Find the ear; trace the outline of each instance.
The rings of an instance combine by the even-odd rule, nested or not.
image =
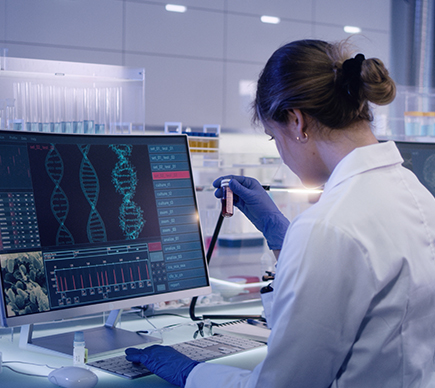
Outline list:
[[[293,134],[297,140],[303,143],[307,141],[308,140],[308,136],[306,132],[306,122],[304,114],[298,109],[292,109],[288,111],[289,119],[289,123]]]

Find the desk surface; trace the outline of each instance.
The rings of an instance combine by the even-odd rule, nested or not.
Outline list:
[[[18,361],[26,363],[34,363],[39,365],[22,364],[18,363],[6,364],[21,372],[46,376],[52,371],[49,367],[55,368],[72,365],[72,359],[19,348],[19,332],[14,332],[13,339],[9,329],[1,329],[0,348],[4,362],[13,361]],[[175,328],[160,330],[164,345],[191,340],[197,327],[188,319],[171,315],[150,318],[150,322],[159,329],[170,325],[179,324]],[[99,381],[96,387],[118,388],[120,385],[124,387],[174,387],[170,384],[154,375],[132,380],[119,377],[95,369],[91,369],[97,374]],[[45,387],[56,387],[45,377],[37,377],[20,374],[3,367],[0,377],[0,385],[5,388],[14,387],[24,388]],[[228,356],[209,362],[234,366],[252,370],[266,356],[266,346],[246,352]],[[91,326],[86,319],[69,323],[60,328],[48,325],[38,326],[35,330],[34,337],[51,334],[55,332],[83,330]],[[152,326],[147,320],[139,317],[130,318],[121,322],[120,327],[127,330],[151,330]],[[242,312],[239,307],[237,313],[258,313],[262,310],[257,306],[253,311],[251,307]],[[123,350],[117,353],[122,354]]]

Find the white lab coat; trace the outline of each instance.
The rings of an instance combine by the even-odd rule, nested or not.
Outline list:
[[[186,388],[238,387],[305,388],[388,388],[435,387],[434,359],[435,343],[435,200],[411,172],[401,166],[402,160],[394,142],[387,142],[356,149],[344,158],[336,167],[326,185],[320,201],[294,220],[288,230],[278,262],[270,322],[272,326],[266,359],[252,371],[215,364],[201,364],[195,367],[188,377]]]

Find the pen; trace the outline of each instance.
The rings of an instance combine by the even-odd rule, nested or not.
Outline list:
[[[316,194],[320,194],[323,192],[323,188],[314,188],[296,187],[284,186],[280,186],[262,185],[262,188],[266,191],[278,191],[291,193],[295,193]]]
[[[268,328],[266,323],[264,322],[259,321],[254,319],[247,319],[247,323],[255,326],[259,326],[267,329]]]

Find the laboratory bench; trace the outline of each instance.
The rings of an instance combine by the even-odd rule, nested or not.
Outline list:
[[[1,328],[0,333],[0,349],[4,363],[0,375],[0,386],[6,388],[12,387],[31,388],[55,387],[46,376],[55,368],[73,365],[72,357],[69,357],[43,353],[38,351],[19,348],[19,339],[20,333],[17,329]],[[121,320],[117,327],[133,331],[144,330],[161,337],[163,346],[191,340],[198,329],[197,322],[190,320],[187,309],[175,310],[161,311],[149,317],[138,311],[133,310],[123,313]],[[97,375],[99,380],[96,387],[112,388],[129,387],[173,387],[173,385],[154,375],[144,377],[132,380],[107,373],[94,368],[89,368]],[[50,335],[67,331],[77,331],[103,324],[105,317],[101,315],[75,319],[67,321],[36,325],[34,331],[34,337]],[[266,352],[266,346],[236,354],[227,356],[208,362],[229,365],[251,370],[264,359]],[[198,308],[196,312],[198,317],[208,313],[219,314],[261,314],[262,308],[260,301],[252,301],[241,304],[209,309]],[[125,350],[119,350],[106,357],[123,354]],[[207,326],[204,331],[204,336],[211,335]],[[45,377],[29,376],[21,373],[40,375]],[[22,373],[14,372],[5,366],[9,366]],[[218,319],[217,323],[225,322]],[[11,360],[18,363],[9,363]]]

